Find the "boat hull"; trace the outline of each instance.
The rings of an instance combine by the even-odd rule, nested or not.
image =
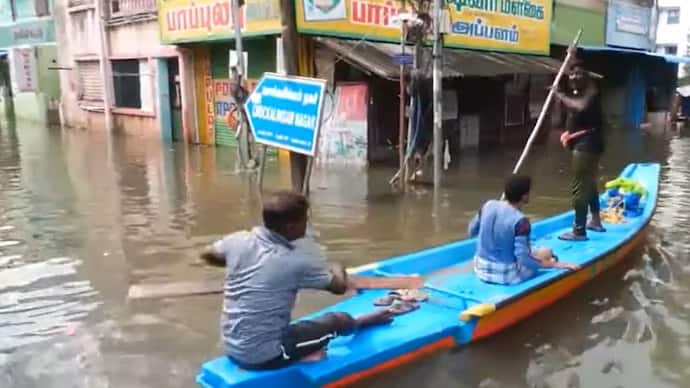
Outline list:
[[[476,278],[472,270],[472,260],[476,245],[474,240],[464,240],[415,252],[357,268],[351,272],[368,276],[389,276],[418,273],[426,276],[427,280],[424,290],[430,295],[430,299],[414,312],[397,317],[391,325],[367,329],[347,338],[338,338],[330,343],[326,360],[313,363],[299,363],[279,370],[255,372],[241,370],[223,356],[204,364],[196,381],[202,386],[210,388],[315,387],[343,387],[425,357],[430,354],[483,339],[526,319],[571,293],[603,272],[621,262],[642,241],[656,207],[660,169],[659,164],[634,164],[628,166],[620,176],[641,181],[648,192],[641,204],[643,211],[620,224],[607,224],[607,233],[591,233],[588,242],[567,242],[556,239],[559,234],[570,229],[573,221],[572,211],[541,220],[532,225],[533,245],[551,247],[561,260],[578,263],[582,268],[574,273],[559,269],[541,270],[531,279],[516,285],[494,285],[485,283]],[[312,315],[340,311],[356,315],[370,311],[374,300],[385,294],[386,290],[366,290]]]
[[[628,254],[643,242],[647,229],[647,225],[630,240],[614,251],[600,258],[576,272],[534,291],[507,305],[498,309],[493,313],[478,320],[472,337],[472,341],[483,339],[509,327],[531,316],[566,296],[607,270],[622,262]]]

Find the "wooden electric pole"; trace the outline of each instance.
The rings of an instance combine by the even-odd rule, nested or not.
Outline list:
[[[299,37],[297,32],[295,10],[295,2],[291,0],[280,0],[281,13],[282,37],[283,52],[286,75],[299,75],[298,62],[299,55],[298,50],[298,41]],[[290,152],[290,162],[292,189],[297,192],[302,192],[306,175],[308,160],[307,156],[294,152]]]

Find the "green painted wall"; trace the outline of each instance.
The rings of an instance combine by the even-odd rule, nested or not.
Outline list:
[[[569,45],[580,28],[584,31],[579,44],[588,45],[604,46],[605,42],[606,15],[604,11],[599,9],[585,8],[578,7],[568,4],[564,4],[557,1],[554,7],[554,12],[551,31],[551,44]]]
[[[37,68],[39,87],[40,92],[44,94],[48,98],[60,99],[60,90],[58,70],[53,69],[57,66],[57,46],[53,45],[46,45],[44,46],[36,46],[37,58]]]
[[[243,50],[248,53],[248,62],[247,77],[250,79],[259,79],[264,72],[274,72],[276,68],[275,37],[262,37],[264,38],[249,39],[243,40]],[[210,50],[211,56],[211,72],[214,79],[229,79],[229,51],[234,49],[234,44],[231,42],[228,43],[212,45]],[[224,120],[220,118],[216,114],[215,121],[216,145],[236,146],[235,134],[228,127]]]
[[[14,114],[17,119],[34,121],[40,123],[56,123],[59,119],[57,108],[57,102],[60,97],[59,75],[57,70],[51,68],[56,66],[57,60],[57,49],[56,45],[43,45],[39,46],[35,46],[37,82],[37,92],[28,92],[14,93],[12,101],[14,108]],[[51,107],[51,98],[54,102]]]

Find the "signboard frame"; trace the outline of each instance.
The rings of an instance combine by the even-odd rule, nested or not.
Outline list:
[[[245,105],[245,113],[255,141],[261,144],[302,154],[313,158],[317,155],[319,138],[322,125],[324,102],[325,95],[327,91],[327,81],[322,79],[315,78],[285,75],[272,72],[265,72],[256,84]],[[256,103],[253,101],[256,99],[255,94],[261,93],[263,84],[265,80],[270,78],[278,80],[310,84],[318,87],[320,92],[316,109],[316,124],[313,130],[312,141],[310,150],[294,146],[289,143],[290,137],[284,143],[268,140],[263,136],[257,136],[257,130],[251,110]]]
[[[554,3],[550,0],[532,0],[528,2],[501,0],[449,0],[447,8],[451,20],[450,31],[444,35],[444,47],[526,54],[549,55],[550,51],[552,22],[554,11]],[[400,38],[400,27],[392,23],[396,15],[406,12],[409,7],[403,7],[403,0],[326,0],[330,7],[325,7],[325,3],[314,0],[296,0],[296,16],[297,28],[300,33],[323,36],[397,43]]]

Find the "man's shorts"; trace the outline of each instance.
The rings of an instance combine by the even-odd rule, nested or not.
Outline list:
[[[281,345],[282,355],[275,358],[259,364],[247,364],[231,358],[233,362],[244,369],[257,370],[278,369],[299,361],[304,358],[325,348],[331,340],[340,335],[347,335],[355,329],[355,321],[348,313],[328,313],[311,320],[303,320],[290,325],[284,338]]]

